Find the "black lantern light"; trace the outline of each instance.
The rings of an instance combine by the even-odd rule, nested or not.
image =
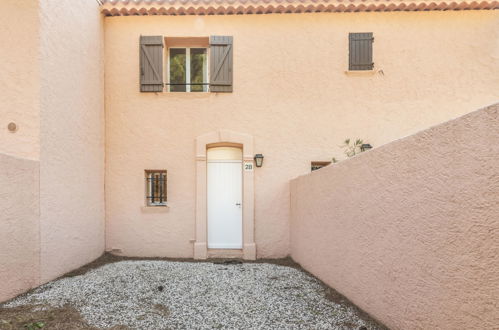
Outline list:
[[[256,165],[256,167],[262,167],[263,163],[264,156],[261,154],[255,154],[254,158]]]
[[[362,144],[360,148],[361,150],[361,152],[367,151],[373,148],[370,144]]]

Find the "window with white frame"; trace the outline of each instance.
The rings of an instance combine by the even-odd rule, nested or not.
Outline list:
[[[173,47],[168,49],[168,84],[170,92],[208,92],[208,55],[207,48],[191,48],[187,47],[181,48]]]
[[[167,170],[145,170],[146,186],[146,206],[166,206],[167,200]]]

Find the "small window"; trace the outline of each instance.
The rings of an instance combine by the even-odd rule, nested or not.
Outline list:
[[[349,70],[352,71],[373,70],[374,66],[373,59],[373,44],[374,40],[373,33],[349,33]]]
[[[171,92],[208,92],[208,69],[207,48],[169,48],[168,64],[169,90]]]
[[[167,170],[145,170],[146,190],[146,202],[147,206],[166,206],[167,198]]]
[[[315,162],[311,162],[311,171],[314,171],[322,168],[331,164],[331,162],[327,161],[313,161]]]

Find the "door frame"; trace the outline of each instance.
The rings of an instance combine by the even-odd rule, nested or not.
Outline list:
[[[196,137],[196,217],[195,232],[196,236],[194,244],[194,259],[207,259],[208,255],[207,240],[207,149],[211,147],[225,146],[229,146],[242,148],[243,154],[243,164],[249,162],[253,162],[253,138],[251,135],[225,130],[220,130]],[[254,239],[254,171],[243,171],[242,175],[243,179],[242,201],[243,205],[242,219],[243,235],[243,259],[252,260],[256,260],[256,245]]]

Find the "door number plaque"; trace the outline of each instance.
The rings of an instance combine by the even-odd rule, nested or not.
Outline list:
[[[252,161],[250,162],[245,162],[243,163],[244,171],[251,171],[249,172],[253,171],[254,166]]]

